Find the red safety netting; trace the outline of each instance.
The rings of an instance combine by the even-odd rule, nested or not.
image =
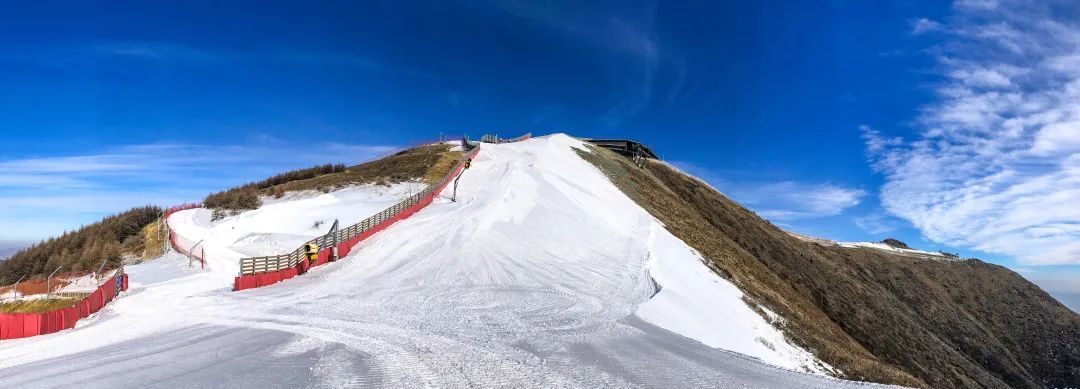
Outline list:
[[[45,278],[37,278],[24,281],[17,284],[0,287],[0,295],[16,293],[20,295],[45,294],[57,291],[69,285],[73,280],[94,273],[87,271],[81,272],[60,272],[55,274],[52,278],[51,283]]]
[[[201,208],[202,204],[183,204],[168,208],[165,212],[164,217],[164,221],[168,232],[170,244],[174,250],[199,262],[201,268],[205,268],[205,251],[198,243],[185,238],[176,232],[169,224],[168,217],[177,212],[190,209]]]
[[[392,217],[376,225],[372,228],[351,239],[340,243],[336,246],[338,251],[338,258],[346,257],[350,252],[352,248],[371,236],[387,228],[398,221],[408,218],[431,203],[434,199],[452,180],[451,178],[461,173],[464,168],[464,163],[459,163],[448,177],[442,182],[429,194],[413,205],[404,209]],[[306,261],[302,261],[295,267],[258,274],[247,274],[238,276],[234,280],[234,291],[256,288],[272,284],[303,274],[311,267],[328,263],[332,258],[333,248],[328,247],[320,250],[318,260],[310,264]],[[479,153],[480,149],[475,149],[467,155],[473,159]]]
[[[202,204],[192,203],[182,204],[167,208],[164,213],[164,217],[167,219],[172,214],[180,211],[193,209],[202,207]]]
[[[91,294],[72,306],[40,313],[24,313],[12,314],[0,313],[0,339],[14,339],[53,333],[74,327],[77,321],[98,311],[117,296],[120,291],[126,291],[128,287],[128,277],[126,273],[120,273],[108,279]]]

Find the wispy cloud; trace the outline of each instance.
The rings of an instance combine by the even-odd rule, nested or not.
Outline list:
[[[174,42],[130,41],[92,41],[60,45],[7,46],[0,53],[0,62],[11,62],[57,69],[77,68],[108,61],[122,60],[160,64],[201,64],[218,63],[235,59],[233,53],[228,51],[201,49]]]
[[[725,179],[723,175],[712,169],[693,162],[683,161],[668,161],[672,165],[686,173],[703,181],[769,219],[782,222],[839,215],[846,210],[858,205],[866,194],[865,190],[831,183],[811,183],[791,181],[771,182],[737,182]]]
[[[737,191],[733,194],[753,207],[762,209],[758,212],[767,218],[783,221],[831,216],[838,215],[847,209],[858,205],[867,192],[860,189],[838,186],[830,183],[820,184],[811,184],[788,181],[756,186]]]
[[[175,62],[179,61],[192,62],[210,62],[228,59],[232,56],[228,52],[213,50],[207,50],[169,42],[142,42],[118,41],[116,42],[96,42],[82,45],[78,45],[62,48],[72,56],[83,55],[92,58],[100,59],[115,58],[123,58],[164,62]]]
[[[277,64],[301,66],[342,67],[365,71],[388,72],[424,78],[435,78],[432,74],[414,68],[390,64],[373,57],[351,52],[315,50],[286,46],[275,46],[235,49],[212,47],[196,47],[179,42],[161,41],[90,41],[63,45],[20,47],[6,47],[0,53],[0,62],[14,62],[58,69],[82,68],[110,61],[127,61],[134,64],[185,66],[212,66],[219,67],[238,66],[246,68],[255,65]]]
[[[934,31],[938,31],[943,28],[942,24],[936,21],[925,18],[920,18],[912,22],[912,34],[916,35]]]
[[[917,139],[907,141],[888,137],[869,127],[862,128],[872,166],[887,178],[881,190],[882,205],[889,213],[910,221],[929,239],[953,245],[1012,256],[1028,264],[1080,263],[1080,168],[1080,71],[1071,66],[1080,55],[1080,23],[1051,3],[980,1],[962,1],[955,3],[956,17],[944,27],[951,38],[935,50],[943,78],[937,89],[937,103],[926,106],[918,122],[923,130]]]
[[[184,201],[198,200],[205,194],[287,170],[325,163],[355,164],[381,156],[398,148],[391,146],[333,143],[308,145],[304,150],[296,150],[294,146],[270,142],[250,145],[147,144],[122,146],[96,154],[21,158],[0,161],[0,239],[19,240],[37,240],[91,222],[102,215],[145,204],[167,205]]]
[[[716,172],[714,170],[696,163],[688,161],[665,161],[684,173],[707,183],[716,188],[729,186],[727,182]]]
[[[871,234],[875,235],[879,235],[894,231],[898,228],[897,221],[886,215],[879,213],[873,213],[856,217],[853,220],[858,227]]]

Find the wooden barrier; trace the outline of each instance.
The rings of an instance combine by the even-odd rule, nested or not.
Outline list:
[[[439,182],[412,196],[361,222],[310,241],[319,244],[321,250],[317,261],[311,264],[305,259],[302,247],[290,253],[276,256],[245,258],[240,260],[241,274],[234,279],[234,291],[256,288],[276,283],[305,273],[310,267],[324,264],[330,261],[333,246],[338,248],[338,258],[347,256],[352,248],[364,240],[399,221],[409,217],[430,204],[439,193],[459,174],[464,170],[466,159],[475,158],[481,149],[476,148],[471,151]],[[327,245],[332,242],[337,245]]]

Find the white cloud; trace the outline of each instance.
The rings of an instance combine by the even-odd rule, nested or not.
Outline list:
[[[782,221],[833,216],[840,214],[845,210],[859,204],[867,192],[860,189],[844,187],[828,183],[822,184],[814,184],[786,181],[777,183],[752,185],[740,185],[731,191],[733,197],[758,211],[763,216],[770,219]]]
[[[1023,2],[1004,4],[968,1],[956,3],[957,17],[947,26],[952,40],[935,50],[944,78],[937,90],[938,101],[924,108],[918,122],[923,132],[915,139],[907,142],[885,136],[869,127],[862,129],[872,166],[887,179],[881,190],[881,202],[887,212],[912,222],[926,237],[936,241],[1014,257],[1028,264],[1080,263],[1080,71],[1070,65],[1080,62],[1080,23],[1063,16],[1071,14],[1047,4]]]
[[[1000,3],[996,0],[959,0],[955,2],[955,7],[959,9],[980,10],[992,10],[997,8]]]
[[[895,220],[881,213],[873,213],[854,218],[854,222],[858,227],[871,234],[875,235],[879,235],[896,230],[898,227]]]
[[[1007,87],[1012,85],[1011,79],[1000,72],[995,70],[980,68],[973,69],[956,69],[949,75],[967,86],[978,87]]]
[[[912,23],[912,33],[917,35],[933,31],[938,31],[942,29],[942,25],[938,22],[925,18],[920,18]]]
[[[1037,133],[1031,151],[1038,155],[1051,155],[1057,153],[1074,153],[1080,149],[1080,120],[1069,122],[1060,122],[1052,123],[1042,127]]]
[[[727,187],[728,183],[718,173],[711,169],[689,161],[665,161],[677,169],[688,175],[708,184],[718,191],[719,191],[718,187]]]
[[[699,164],[687,161],[668,161],[671,165],[687,174],[704,182],[733,199],[754,210],[762,216],[771,220],[782,222],[839,215],[850,208],[858,205],[866,194],[865,190],[828,183],[813,183],[786,181],[770,183],[752,182],[735,182],[723,178],[721,173]]]
[[[899,137],[886,138],[881,135],[880,132],[866,125],[861,125],[860,129],[862,133],[862,137],[866,144],[868,152],[874,154],[879,153],[889,147],[900,145],[903,143],[903,139]]]
[[[288,170],[326,163],[354,164],[373,159],[394,151],[396,147],[334,143],[306,145],[304,150],[297,150],[294,146],[272,142],[266,142],[256,145],[233,145],[151,144],[123,146],[95,154],[28,158],[0,160],[0,240],[36,240],[61,233],[94,221],[104,215],[147,204],[167,205],[188,201],[197,201],[208,193],[259,179]]]
[[[277,46],[236,50],[190,46],[180,42],[160,41],[93,41],[64,45],[46,45],[0,48],[0,62],[11,62],[34,65],[52,69],[61,69],[95,67],[106,61],[127,61],[133,64],[192,66],[212,65],[216,70],[226,65],[245,69],[272,63],[300,66],[328,66],[343,67],[361,71],[388,72],[414,77],[431,79],[438,77],[423,70],[384,62],[372,57],[345,51],[325,51],[305,49],[288,46]]]

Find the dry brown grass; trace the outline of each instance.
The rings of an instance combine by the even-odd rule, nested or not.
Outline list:
[[[449,152],[450,144],[436,144],[415,147],[381,159],[350,167],[343,172],[324,175],[310,179],[294,181],[279,185],[274,188],[282,193],[311,190],[327,192],[355,185],[366,184],[380,184],[384,185],[421,179],[427,180],[429,176],[441,177],[452,165],[445,165],[444,160],[448,158],[460,158],[461,152]],[[263,195],[271,195],[270,191],[264,191]]]
[[[247,210],[259,208],[262,204],[260,196],[268,196],[280,198],[289,192],[316,191],[325,193],[356,185],[366,184],[389,185],[395,183],[417,180],[433,183],[452,167],[452,162],[461,156],[461,152],[449,152],[449,144],[432,144],[410,148],[381,159],[346,168],[339,165],[327,165],[280,174],[259,182],[248,184],[209,195],[203,203],[213,210],[213,219],[215,220]]]
[[[705,256],[711,269],[739,286],[754,303],[763,305],[783,317],[786,321],[781,327],[795,342],[815,353],[819,358],[844,372],[845,378],[894,383],[911,386],[926,386],[926,384],[895,367],[881,361],[856,342],[819,310],[813,309],[813,303],[792,289],[787,282],[769,270],[767,266],[745,251],[708,221],[691,203],[683,199],[651,172],[654,168],[646,170],[634,166],[629,160],[605,149],[590,147],[592,153],[578,152],[582,157],[597,166],[628,196],[664,223],[668,230]],[[740,215],[745,218],[753,215]]]
[[[429,169],[422,179],[423,182],[427,184],[435,184],[445,176],[461,158],[462,153],[458,152],[443,152],[438,159]]]
[[[1016,274],[1001,267],[977,261],[932,261],[895,255],[874,250],[827,247],[797,239],[704,184],[653,160],[642,170],[627,159],[602,149],[580,155],[601,169],[625,193],[662,222],[675,235],[703,254],[714,272],[735,282],[753,302],[774,311],[784,319],[781,329],[795,342],[823,360],[843,371],[845,378],[922,387],[982,387],[986,388],[1064,386],[1080,381],[1080,317]]]
[[[144,259],[156,258],[164,254],[165,236],[165,228],[163,219],[159,219],[149,224],[142,229],[142,241],[141,258]]]
[[[49,298],[26,300],[0,303],[0,313],[36,313],[49,311],[68,307],[73,305],[85,298],[85,294],[78,296],[69,296]]]

